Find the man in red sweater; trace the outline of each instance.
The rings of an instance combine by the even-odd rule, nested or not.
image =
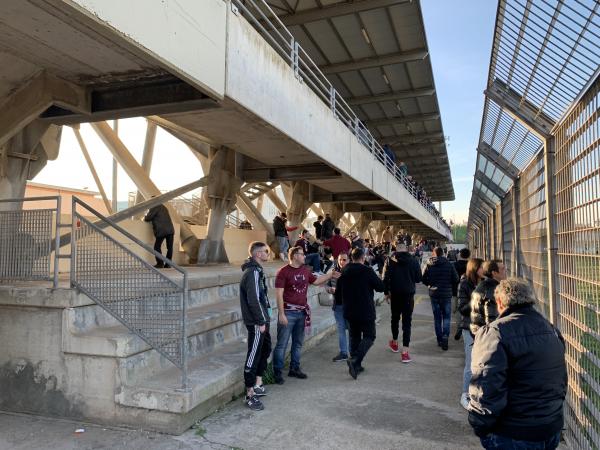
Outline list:
[[[337,226],[334,230],[334,234],[332,238],[325,241],[323,245],[331,248],[333,257],[337,260],[340,253],[350,254],[351,245],[349,241],[341,236],[341,230]]]

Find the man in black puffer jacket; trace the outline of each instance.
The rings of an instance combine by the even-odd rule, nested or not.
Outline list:
[[[458,275],[451,262],[444,257],[442,248],[436,247],[433,252],[434,256],[428,261],[422,279],[423,284],[429,286],[429,292],[434,318],[434,322],[435,332],[438,344],[443,350],[448,350],[448,337],[450,332],[451,310],[451,303],[454,285],[459,281]]]
[[[396,353],[399,351],[398,343],[399,325],[400,316],[402,318],[403,346],[401,360],[404,364],[411,361],[408,351],[410,342],[411,332],[412,315],[414,307],[415,284],[421,281],[422,277],[420,267],[416,259],[408,253],[407,245],[403,244],[398,244],[396,248],[397,251],[388,259],[384,266],[383,279],[384,281],[386,301],[391,304],[391,323],[392,339],[389,343],[389,348]]]
[[[567,378],[564,341],[559,331],[534,309],[535,297],[527,280],[513,278],[501,281],[495,290],[495,297],[500,315],[497,320],[481,328],[476,337],[472,353],[472,376],[470,385],[469,422],[485,449],[532,448],[554,449],[558,446],[563,425],[563,404],[567,387]]]
[[[506,270],[504,264],[499,260],[484,261],[483,268],[485,278],[480,282],[471,295],[471,318],[470,329],[472,334],[475,335],[480,327],[490,323],[497,318],[498,314],[496,303],[494,296],[494,291],[500,281],[506,279]]]

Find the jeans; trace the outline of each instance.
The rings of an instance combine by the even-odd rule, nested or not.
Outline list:
[[[360,367],[362,362],[368,351],[373,344],[376,337],[376,328],[375,321],[371,320],[372,321],[349,321],[350,350],[355,367]]]
[[[409,347],[411,334],[412,315],[414,307],[414,294],[405,294],[391,292],[391,325],[392,337],[395,342],[398,338],[399,332],[399,325],[400,317],[402,317],[403,347]]]
[[[463,393],[468,394],[469,390],[469,386],[472,374],[471,371],[471,356],[473,345],[474,340],[469,330],[462,329],[462,335],[464,343],[465,359],[465,364],[463,374]]]
[[[320,265],[320,257],[318,253],[309,253],[311,254],[306,254],[305,259],[305,264],[311,265],[313,268],[313,272],[319,272],[321,268]]]
[[[173,251],[174,234],[170,234],[168,235],[155,238],[154,250],[162,254],[161,250],[163,241],[165,239],[167,248],[166,258],[170,260],[172,259]],[[163,260],[162,260],[157,257],[155,257],[157,265],[162,267],[164,264]]]
[[[305,320],[306,314],[302,311],[284,311],[289,324],[285,326],[278,323],[277,330],[277,342],[273,354],[273,367],[275,372],[279,372],[283,369],[285,352],[290,338],[292,338],[291,351],[291,356],[290,369],[300,369],[300,362],[301,350],[304,339]]]
[[[517,440],[507,437],[495,434],[489,434],[480,438],[482,446],[486,449],[517,450],[553,450],[558,447],[560,440],[560,432],[545,441],[531,441]]]
[[[435,334],[439,342],[443,339],[448,339],[450,333],[451,313],[451,298],[443,299],[431,298],[431,302],[434,319]]]
[[[279,248],[279,252],[282,253],[287,256],[288,251],[289,247],[289,241],[287,237],[280,236],[276,236],[276,238]]]
[[[342,355],[348,356],[349,354],[348,342],[347,333],[348,325],[346,320],[344,317],[344,312],[343,305],[334,305],[333,308],[334,315],[336,322],[340,353]]]

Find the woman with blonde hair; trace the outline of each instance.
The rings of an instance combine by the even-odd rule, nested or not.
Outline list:
[[[469,402],[468,392],[471,375],[471,352],[473,344],[473,336],[470,331],[471,295],[478,284],[483,278],[483,260],[479,258],[472,258],[468,260],[465,275],[462,276],[458,287],[458,310],[461,316],[459,326],[462,330],[465,353],[465,365],[463,373],[463,387],[460,402],[463,407],[467,409]]]

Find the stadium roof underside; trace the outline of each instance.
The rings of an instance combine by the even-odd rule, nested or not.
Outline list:
[[[479,143],[470,210],[468,230],[472,232],[474,224],[482,222],[481,211],[486,211],[498,204],[510,189],[514,181],[543,147],[545,139],[567,113],[590,82],[597,78],[600,61],[600,3],[593,0],[499,0]]]
[[[355,111],[358,117],[381,144],[389,144],[397,156],[397,161],[405,161],[410,173],[434,201],[449,201],[455,198],[451,177],[445,140],[436,93],[422,15],[419,1],[401,0],[356,0],[352,1],[326,0],[268,0],[269,4],[338,91]]]

